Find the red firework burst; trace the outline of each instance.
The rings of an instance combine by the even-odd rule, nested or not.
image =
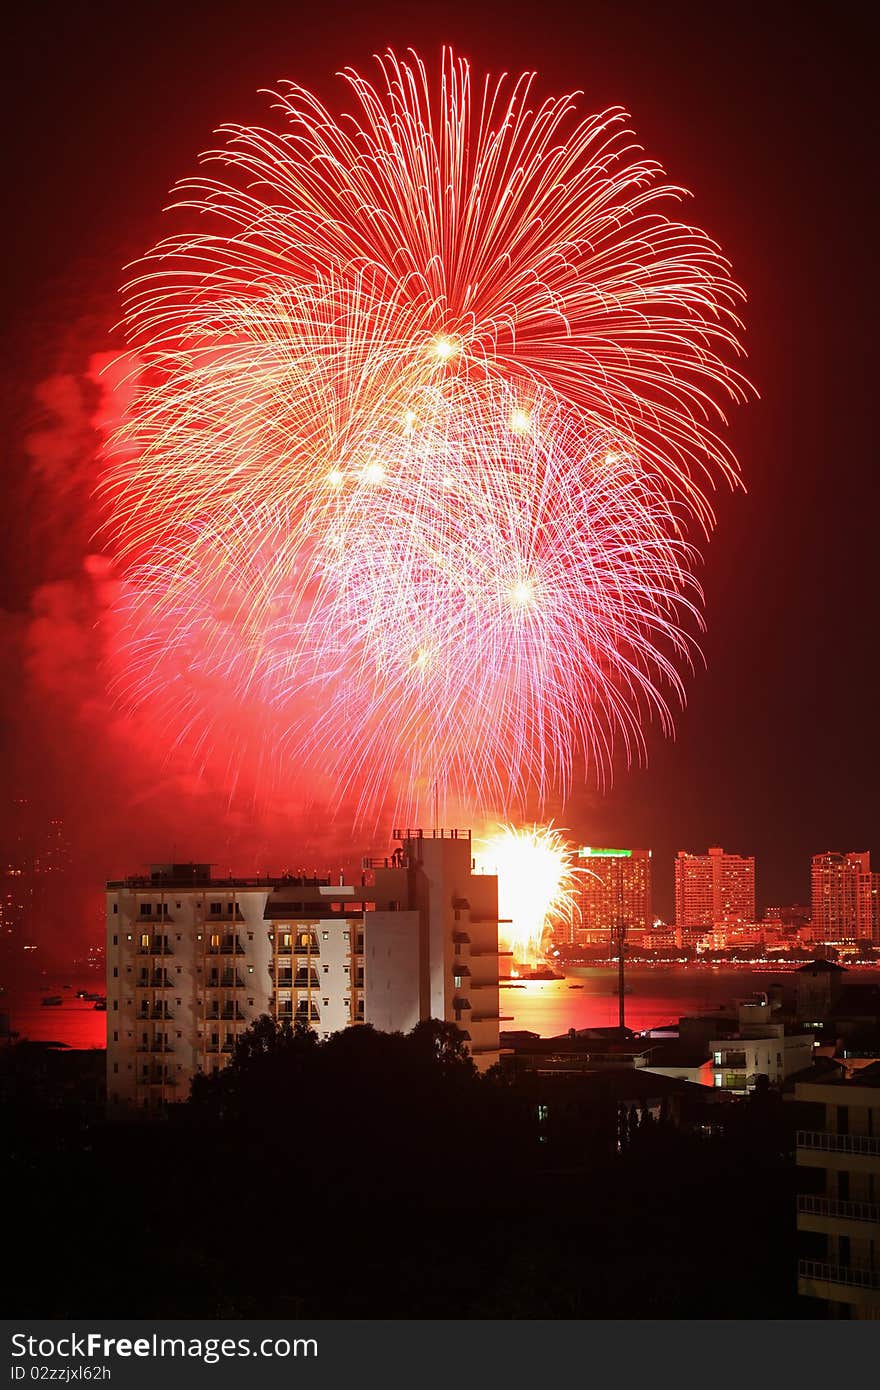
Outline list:
[[[740,292],[718,247],[699,230],[670,219],[663,210],[679,195],[634,145],[619,109],[580,120],[570,96],[531,107],[532,77],[474,85],[467,64],[445,53],[436,90],[419,60],[381,59],[379,84],[345,73],[359,112],[338,118],[293,84],[276,97],[284,121],[278,130],[226,126],[224,148],[205,156],[206,174],[179,186],[175,207],[201,228],[166,239],[143,260],[124,292],[128,336],[137,364],[137,389],[102,480],[116,549],[127,580],[119,616],[126,639],[116,681],[130,703],[153,706],[176,738],[253,760],[255,743],[274,760],[320,769],[340,795],[355,790],[362,815],[382,802],[417,803],[428,792],[497,807],[568,788],[580,763],[603,777],[616,744],[638,754],[646,710],[670,728],[669,695],[683,696],[679,668],[692,648],[681,630],[700,602],[684,528],[691,518],[708,534],[714,519],[703,488],[739,473],[718,432],[725,402],[743,399],[747,384],[735,370]]]

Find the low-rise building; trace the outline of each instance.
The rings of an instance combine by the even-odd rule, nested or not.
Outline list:
[[[736,1030],[711,1038],[709,1044],[713,1065],[714,1086],[739,1095],[756,1089],[758,1076],[767,1076],[770,1085],[778,1087],[789,1077],[810,1066],[813,1058],[814,1040],[813,1034],[773,1020],[770,1003],[765,1000],[743,1001],[738,1005],[738,1025]]]

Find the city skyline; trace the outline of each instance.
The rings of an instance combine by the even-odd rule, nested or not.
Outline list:
[[[813,928],[816,941],[880,941],[880,872],[872,869],[870,852],[856,849],[824,850],[805,857],[802,864],[802,894],[787,901],[772,900],[758,890],[762,870],[755,857],[710,847],[707,852],[680,848],[668,863],[659,865],[659,879],[674,907],[666,916],[655,907],[658,860],[652,849],[585,847],[563,834],[558,841],[573,870],[571,900],[573,912],[568,939],[574,944],[580,931],[595,934],[618,915],[639,933],[657,923],[694,932],[768,923]],[[54,936],[50,926],[59,912],[65,913],[75,870],[63,821],[54,816],[43,823],[34,818],[29,807],[19,805],[30,816],[26,832],[21,822],[13,843],[0,844],[0,940],[8,947],[51,948]],[[224,867],[213,860],[206,867],[220,883],[249,878],[273,879],[307,875],[356,879],[370,852],[353,838],[341,864],[319,855],[307,864],[294,855],[283,861],[264,860],[248,866],[232,860]],[[89,928],[71,931],[59,959],[76,955],[99,938],[102,906]],[[480,849],[479,873],[495,873],[498,867],[487,864],[485,843]],[[396,830],[380,848],[380,859],[402,832]],[[142,876],[158,861],[154,858],[140,863]],[[103,903],[104,879],[96,888],[95,899]],[[174,861],[198,867],[199,861],[193,857]]]

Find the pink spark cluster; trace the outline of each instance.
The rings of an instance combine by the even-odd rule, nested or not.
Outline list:
[[[338,798],[355,794],[361,818],[381,803],[412,809],[457,799],[479,810],[565,794],[579,776],[605,777],[616,748],[639,757],[646,714],[671,729],[671,702],[680,700],[700,599],[687,528],[714,524],[705,490],[739,471],[721,436],[725,403],[743,399],[747,386],[735,369],[741,294],[717,245],[662,211],[682,192],[660,182],[661,169],[640,155],[619,109],[580,119],[572,96],[533,104],[533,77],[475,83],[467,63],[446,52],[435,84],[419,59],[382,58],[378,83],[344,73],[357,113],[337,117],[294,84],[275,94],[279,128],[224,127],[225,145],[204,157],[203,175],[179,185],[174,206],[187,227],[149,252],[124,290],[126,328],[135,366],[125,418],[108,454],[102,486],[124,580],[115,685],[132,708],[152,707],[169,737],[228,767],[231,786],[243,762],[323,778]]]

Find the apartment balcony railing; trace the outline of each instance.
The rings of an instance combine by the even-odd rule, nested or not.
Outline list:
[[[880,1137],[870,1136],[838,1134],[820,1131],[797,1131],[797,1149],[854,1154],[870,1156],[880,1156]]]
[[[798,1273],[801,1278],[871,1290],[880,1290],[880,1269],[876,1268],[853,1266],[846,1266],[805,1259],[800,1259]]]
[[[831,1217],[849,1220],[880,1224],[880,1203],[865,1202],[830,1198],[808,1194],[801,1194],[798,1198],[797,1209],[800,1214]]]
[[[208,943],[207,954],[212,955],[241,955],[245,954],[244,947],[237,938],[235,941],[224,941],[217,944]]]
[[[245,987],[245,983],[242,977],[237,974],[212,975],[207,982],[207,988],[214,989],[239,989]]]
[[[241,1009],[234,1009],[212,1010],[206,1016],[209,1021],[244,1021],[246,1016]]]
[[[212,1054],[231,1053],[234,1049],[235,1044],[231,1039],[221,1043],[210,1042],[205,1045],[205,1051]]]
[[[173,955],[173,950],[169,945],[163,944],[160,939],[147,946],[139,946],[136,954],[139,956],[169,956]]]
[[[139,1020],[143,1021],[160,1020],[172,1020],[174,1016],[167,1006],[163,1010],[160,1006],[156,1006],[149,1010],[142,1010],[138,1015]]]
[[[152,975],[143,975],[136,981],[136,987],[149,989],[164,988],[170,988],[172,984],[171,979],[163,972],[157,972]]]

